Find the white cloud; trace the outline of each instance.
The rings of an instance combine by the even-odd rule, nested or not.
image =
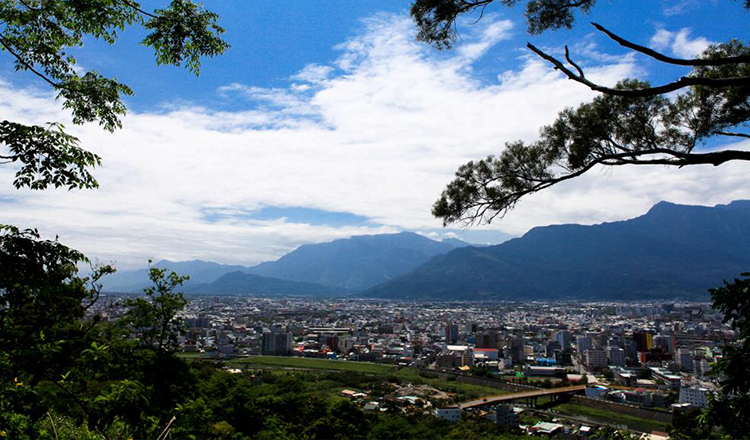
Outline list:
[[[180,260],[198,258],[228,263],[250,264],[278,257],[304,243],[325,241],[356,234],[438,229],[441,223],[430,215],[431,205],[461,163],[500,152],[505,141],[535,138],[541,125],[551,122],[559,110],[593,98],[594,93],[562,76],[536,57],[523,56],[518,69],[498,66],[498,82],[485,83],[472,76],[472,63],[510,32],[511,24],[497,19],[466,40],[477,46],[445,54],[414,42],[412,24],[405,18],[380,16],[368,21],[366,31],[339,46],[340,58],[330,65],[310,65],[292,77],[289,88],[265,89],[248,84],[233,84],[221,89],[226,96],[248,99],[248,110],[229,112],[182,104],[171,109],[128,114],[122,130],[110,135],[94,125],[69,128],[86,147],[103,156],[105,166],[95,171],[102,188],[95,191],[15,191],[11,187],[13,169],[0,166],[0,222],[38,228],[49,238],[59,233],[62,241],[101,261],[115,260],[123,266],[143,266],[147,258]],[[488,227],[517,235],[536,225],[571,221],[588,223],[626,218],[643,212],[662,198],[676,202],[719,203],[750,195],[739,183],[749,170],[741,163],[721,167],[668,170],[661,168],[617,169],[605,174],[595,172],[525,200],[503,221]],[[372,217],[373,224],[339,227],[309,225],[283,219],[263,221],[227,216],[210,222],[204,215],[207,210],[243,213],[266,206],[301,207]],[[17,89],[0,81],[0,111],[6,119],[35,123],[67,119],[51,93]],[[620,58],[587,65],[587,73],[595,80],[609,85],[637,71],[632,59]]]
[[[496,20],[494,16],[485,16],[484,21],[480,21],[474,24],[475,26],[480,25],[485,27],[482,29],[474,29],[475,35],[467,41],[463,41],[456,49],[458,54],[463,57],[469,62],[479,59],[482,56],[492,47],[501,41],[509,39],[512,35],[511,30],[513,27],[513,23],[507,20]]]
[[[676,15],[680,15],[700,7],[700,0],[681,0],[675,3],[673,0],[669,0],[666,4],[670,6],[664,6],[662,10],[663,14],[668,17]]]
[[[692,39],[690,37],[691,30],[683,27],[680,31],[674,32],[663,29],[659,29],[654,35],[651,40],[651,44],[655,50],[670,50],[672,54],[678,57],[688,59],[694,58],[705,50],[710,44],[716,44],[703,37],[699,37]]]

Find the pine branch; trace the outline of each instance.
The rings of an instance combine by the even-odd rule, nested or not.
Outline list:
[[[647,97],[661,95],[681,89],[690,86],[705,86],[715,88],[737,86],[750,86],[750,77],[711,78],[693,77],[687,76],[681,78],[677,81],[656,87],[651,87],[640,89],[617,89],[599,85],[585,78],[582,71],[578,75],[566,67],[563,63],[539,49],[530,43],[527,43],[527,47],[542,58],[554,65],[556,69],[561,71],[571,80],[578,82],[587,86],[592,90],[611,95],[630,97]],[[573,64],[578,69],[580,69],[577,65]]]

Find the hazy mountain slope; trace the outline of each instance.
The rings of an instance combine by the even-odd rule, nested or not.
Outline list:
[[[554,298],[579,299],[624,299],[665,298],[677,296],[702,297],[708,288],[720,285],[723,278],[731,278],[750,268],[750,201],[739,201],[730,204],[711,207],[677,205],[663,202],[654,206],[647,214],[631,220],[590,226],[562,225],[534,228],[522,237],[496,246],[458,249],[434,258],[414,271],[366,291],[363,296],[386,298],[486,299]]]
[[[184,283],[185,287],[195,284],[211,283],[227,273],[238,271],[247,271],[248,267],[233,265],[224,265],[212,262],[196,260],[181,262],[175,262],[163,260],[155,264],[157,267],[168,268],[176,272],[181,275],[186,275],[190,276],[190,280]],[[145,268],[132,271],[122,271],[106,277],[103,279],[104,291],[115,292],[138,293],[151,284],[148,277],[148,269]]]
[[[448,242],[438,242],[412,232],[404,232],[397,234],[369,235],[352,237],[319,244],[304,245],[276,261],[262,263],[249,269],[248,272],[264,276],[334,286],[354,291],[363,290],[394,278],[421,265],[433,257],[454,250],[461,242],[455,239]]]

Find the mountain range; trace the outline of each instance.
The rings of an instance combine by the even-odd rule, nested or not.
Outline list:
[[[253,267],[224,265],[197,260],[183,262],[159,261],[156,266],[169,268],[181,274],[190,276],[190,280],[185,283],[185,293],[200,293],[235,294],[241,293],[299,295],[307,291],[312,295],[338,295],[361,291],[396,277],[418,267],[435,256],[468,244],[456,239],[448,239],[439,242],[409,231],[395,234],[365,235],[325,243],[304,245],[275,261],[265,262]],[[104,280],[104,290],[111,292],[139,292],[150,284],[147,269],[115,273]]]
[[[325,243],[304,245],[276,261],[261,263],[247,271],[257,275],[338,287],[353,292],[364,290],[390,280],[422,265],[432,258],[468,244],[458,240],[446,240],[439,242],[411,232],[404,232],[396,234],[372,235],[357,236]]]
[[[630,220],[587,226],[570,224],[534,228],[523,236],[498,245],[482,248],[471,247],[458,249],[434,258],[417,269],[362,293],[364,297],[402,299],[498,300],[541,299],[599,299],[603,300],[646,299],[683,297],[706,299],[707,290],[750,269],[750,201],[736,201],[729,204],[712,207],[679,205],[665,202],[658,203],[644,215]]]
[[[186,293],[337,296],[352,295],[363,297],[397,299],[468,300],[574,299],[603,300],[682,298],[707,299],[707,289],[750,269],[750,201],[736,201],[729,204],[712,207],[679,205],[666,202],[657,203],[644,215],[628,220],[587,226],[570,224],[534,228],[522,236],[494,246],[478,247],[456,240],[435,241],[414,233],[357,236],[325,243],[304,245],[277,260],[250,267],[224,265],[196,260],[178,263],[163,261],[156,264],[192,278],[185,286]],[[105,291],[138,292],[149,284],[146,269],[108,276]]]

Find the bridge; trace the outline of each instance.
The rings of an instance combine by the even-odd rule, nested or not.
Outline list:
[[[462,403],[458,406],[462,409],[475,408],[483,406],[520,400],[526,400],[530,407],[536,406],[537,399],[540,397],[550,397],[554,400],[562,396],[578,393],[585,390],[586,385],[575,385],[565,387],[545,389],[539,389],[517,392],[495,396],[490,396]]]

